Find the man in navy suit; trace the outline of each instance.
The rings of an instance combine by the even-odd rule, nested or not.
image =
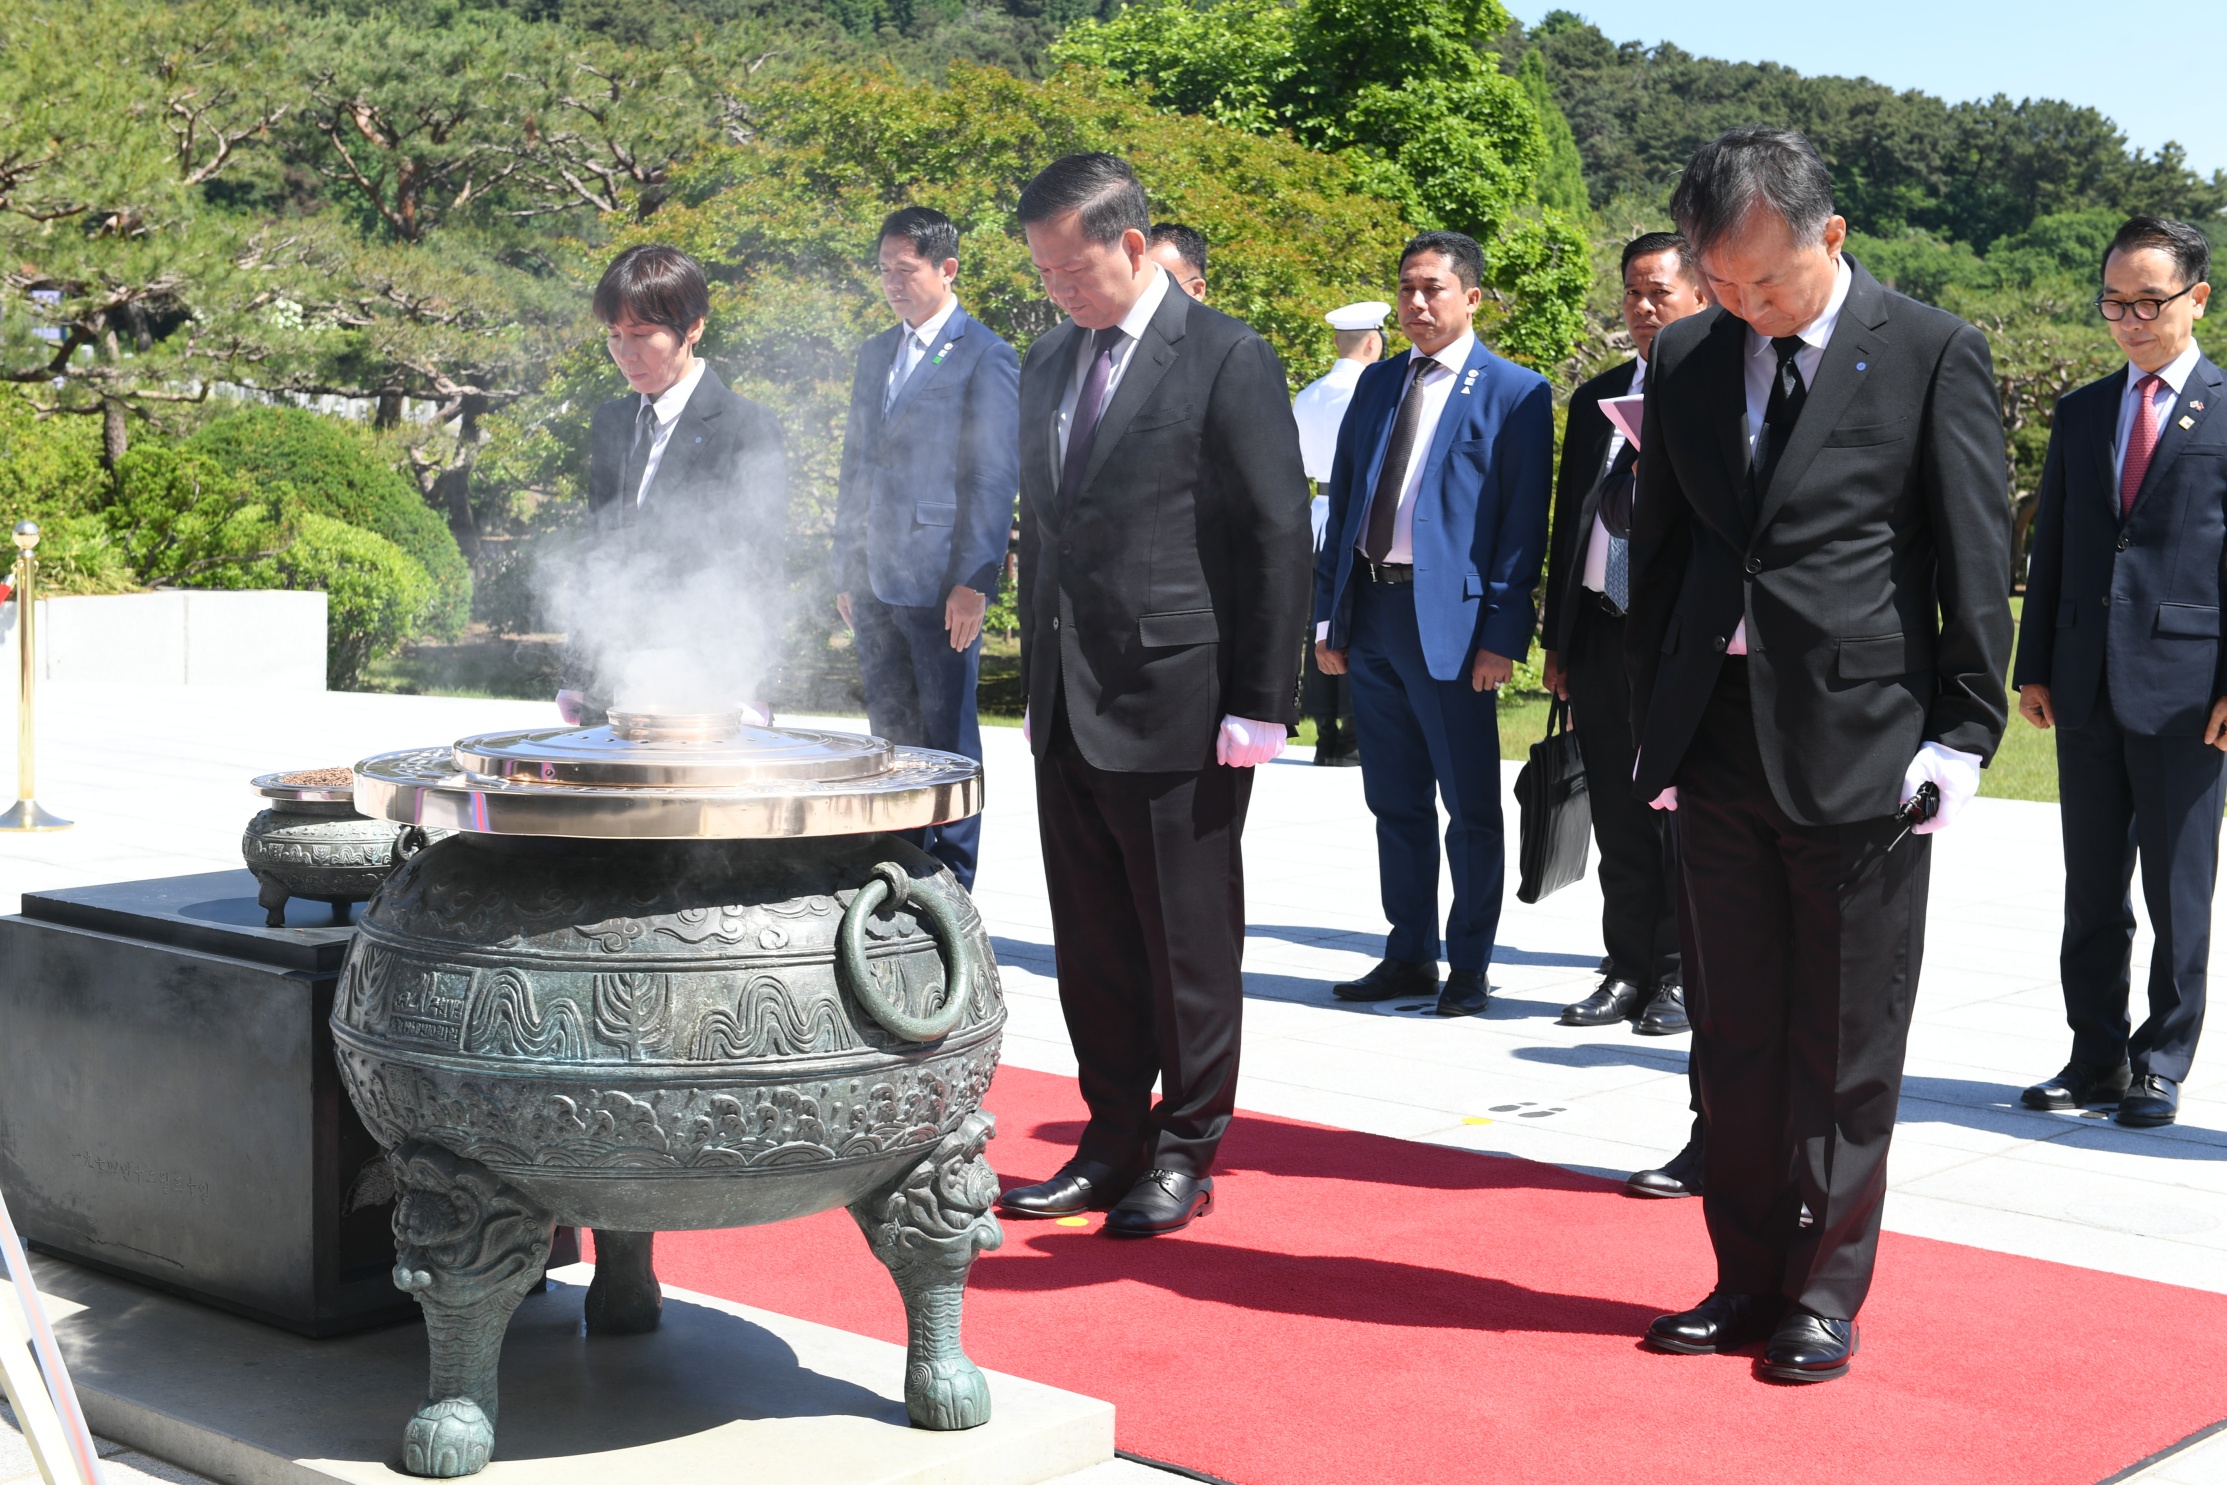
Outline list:
[[[871,727],[889,740],[982,758],[976,703],[982,619],[1001,577],[1018,489],[1018,356],[1004,340],[966,314],[951,290],[959,269],[957,228],[941,212],[910,206],[890,215],[882,225],[878,253],[882,290],[902,323],[868,340],[859,354],[840,473],[833,553],[838,607],[854,632]],[[979,816],[926,829],[920,842],[966,886],[973,884],[979,840]]]
[[[1545,555],[1553,455],[1552,395],[1546,380],[1487,351],[1472,329],[1484,263],[1477,243],[1458,232],[1425,232],[1408,242],[1400,266],[1397,314],[1413,348],[1363,371],[1341,429],[1329,485],[1326,533],[1315,571],[1316,659],[1324,674],[1350,674],[1365,796],[1377,823],[1382,906],[1392,926],[1383,961],[1359,980],[1333,987],[1339,998],[1368,1001],[1436,993],[1439,1015],[1482,1013],[1503,890],[1504,850],[1496,692],[1528,647],[1535,619],[1531,598]],[[1450,817],[1444,840],[1455,891],[1443,938],[1449,973],[1440,992],[1436,793]]]
[[[2066,886],[2060,973],[2074,1042],[2070,1062],[2057,1076],[2024,1091],[2023,1103],[2041,1110],[2116,1103],[2119,1123],[2147,1128],[2172,1123],[2203,1020],[2227,750],[2227,649],[2221,642],[2223,546],[2227,546],[2227,425],[2212,409],[2227,396],[2227,377],[2192,340],[2208,300],[2208,241],[2193,226],[2138,216],[2122,226],[2105,255],[2098,305],[2129,365],[2062,398],[2055,412],[2040,494],[2014,680],[2021,714],[2036,727],[2056,729]],[[2135,923],[2129,888],[2138,854],[2156,940],[2148,979],[2149,1017],[2129,1036],[2130,959]]]

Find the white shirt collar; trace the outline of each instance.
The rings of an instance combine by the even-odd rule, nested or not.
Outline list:
[[[1828,343],[1852,286],[1852,273],[1844,253],[1837,257],[1835,284],[1826,306],[1819,316],[1798,332],[1797,336],[1810,350],[1822,351]],[[1751,356],[1759,356],[1770,351],[1772,341],[1751,327],[1748,332]]]
[[[1429,358],[1451,372],[1460,373],[1478,344],[1474,329],[1465,331],[1462,335]],[[1421,355],[1419,348],[1411,347],[1411,355]]]
[[[947,324],[960,305],[955,295],[947,295],[944,306],[918,327],[906,327],[911,335],[927,350],[932,351]]]
[[[1154,279],[1120,323],[1118,327],[1127,338],[1133,341],[1140,340],[1145,329],[1150,323],[1172,285],[1172,279],[1165,269],[1154,263]]]
[[[1635,366],[1627,395],[1640,394],[1644,389],[1648,368],[1647,357],[1635,353]]]
[[[2192,340],[2182,353],[2156,373],[2165,381],[2177,399],[2181,393],[2201,354],[2199,346]],[[2138,383],[2147,374],[2129,361],[2124,395],[2133,396]]]
[[[706,363],[700,356],[693,358],[691,369],[680,380],[650,402],[658,425],[669,425],[684,409],[706,370]]]

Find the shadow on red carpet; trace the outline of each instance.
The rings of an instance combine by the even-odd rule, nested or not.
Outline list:
[[[1215,1213],[1179,1235],[1143,1242],[1114,1242],[1087,1228],[1007,1221],[1005,1247],[977,1263],[966,1313],[966,1347],[979,1364],[1115,1402],[1120,1447],[1249,1485],[1567,1485],[1636,1480],[1655,1485],[2089,1485],[2227,1415],[2227,1297],[1889,1233],[1855,1369],[1839,1383],[1796,1389],[1759,1380],[1754,1356],[1668,1357],[1636,1343],[1649,1318],[1704,1295],[1713,1275],[1698,1203],[1633,1201],[1611,1183],[1540,1164],[1242,1114],[1223,1145]],[[659,1236],[658,1273],[668,1283],[902,1343],[905,1329],[895,1291],[843,1212],[771,1227]],[[1072,1080],[1006,1067],[987,1101],[1001,1123],[989,1154],[1009,1186],[1046,1177],[1070,1154],[1083,1109]]]

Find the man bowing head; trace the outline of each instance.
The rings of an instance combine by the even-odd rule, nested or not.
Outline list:
[[[1310,538],[1305,478],[1283,370],[1273,350],[1244,324],[1190,299],[1148,255],[1149,207],[1131,167],[1112,155],[1086,153],[1053,162],[1023,190],[1018,212],[1048,297],[1069,317],[1033,343],[1020,373],[1021,529],[1017,599],[1043,851],[1062,1003],[1090,1116],[1076,1156],[1048,1181],[1005,1193],[1008,1215],[1046,1218],[1111,1207],[1105,1230],[1130,1237],[1172,1231],[1212,1209],[1212,1160],[1234,1107],[1239,1045],[1244,908],[1240,840],[1255,766],[1276,757],[1293,722]]]

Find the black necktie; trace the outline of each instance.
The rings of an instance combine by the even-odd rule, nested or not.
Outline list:
[[[633,507],[640,501],[642,482],[654,437],[656,423],[654,405],[651,399],[643,397],[638,408],[634,436],[622,473],[621,488],[621,507]]]
[[[1604,476],[1601,495],[1597,509],[1603,525],[1613,537],[1628,538],[1636,483],[1637,449],[1627,441],[1620,450]]]
[[[1765,492],[1805,402],[1807,391],[1795,359],[1806,343],[1798,336],[1773,337],[1771,343],[1778,359],[1762,427],[1757,436],[1751,458],[1751,496],[1758,501]]]
[[[1397,512],[1410,458],[1417,436],[1421,412],[1420,384],[1424,374],[1437,363],[1418,353],[1412,353],[1411,377],[1400,405],[1368,511],[1367,524],[1362,547],[1363,555],[1372,562],[1384,562],[1392,548]]]

